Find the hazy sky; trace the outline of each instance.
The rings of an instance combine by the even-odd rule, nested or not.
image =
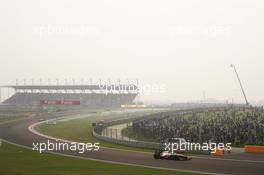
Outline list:
[[[262,0],[177,0],[99,0],[95,1],[83,0],[11,0],[5,1],[1,0],[0,5],[0,85],[14,83],[16,78],[24,79],[41,78],[74,78],[78,79],[99,78],[116,80],[118,78],[124,80],[128,78],[138,78],[141,83],[165,85],[165,92],[142,95],[142,99],[149,100],[193,101],[201,99],[204,90],[207,98],[212,98],[223,100],[234,98],[235,102],[239,102],[243,100],[234,72],[230,67],[231,63],[235,64],[239,72],[247,94],[250,101],[264,100],[264,58],[264,26],[263,22],[264,16],[264,4]]]

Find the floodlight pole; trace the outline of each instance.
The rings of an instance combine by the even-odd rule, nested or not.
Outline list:
[[[241,90],[243,94],[246,104],[247,105],[249,105],[245,92],[240,79],[237,71],[234,65],[232,63],[231,66],[234,70],[237,77],[238,81],[240,85]]]

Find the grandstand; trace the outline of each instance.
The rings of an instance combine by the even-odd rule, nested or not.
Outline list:
[[[93,108],[116,108],[122,105],[126,105],[133,104],[135,99],[138,94],[138,89],[136,85],[128,85],[124,84],[114,85],[115,84],[108,85],[104,85],[93,85],[20,85],[2,86],[2,88],[10,88],[14,90],[15,94],[3,101],[3,104],[9,105],[24,106],[30,106],[53,105],[76,105],[84,107]]]

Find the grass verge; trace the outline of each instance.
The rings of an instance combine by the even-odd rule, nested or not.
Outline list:
[[[140,167],[134,166],[113,164],[109,163],[105,163],[97,161],[87,160],[75,158],[56,155],[48,153],[43,153],[41,154],[37,152],[23,148],[18,147],[4,142],[0,148],[0,163],[1,167],[0,170],[0,174],[11,175],[26,175],[30,174],[41,175],[53,174],[64,175],[81,175],[85,174],[102,175],[124,175],[122,174],[131,175],[139,174],[142,175],[156,175],[154,174],[163,175],[190,175],[194,173],[179,172],[175,171],[168,171],[149,168]]]
[[[56,125],[41,124],[36,127],[36,130],[41,133],[51,136],[64,139],[73,141],[87,143],[85,142],[90,142],[94,143],[95,142],[99,142],[100,146],[113,148],[124,149],[132,150],[137,151],[146,151],[151,152],[154,150],[145,149],[141,148],[137,148],[126,146],[116,144],[99,140],[92,136],[92,126],[91,122],[89,118],[81,118],[79,119],[70,120],[62,121],[58,121]]]

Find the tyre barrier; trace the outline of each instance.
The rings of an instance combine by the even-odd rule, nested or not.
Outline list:
[[[224,155],[224,149],[215,149],[214,153],[210,153],[214,156],[220,156]]]

